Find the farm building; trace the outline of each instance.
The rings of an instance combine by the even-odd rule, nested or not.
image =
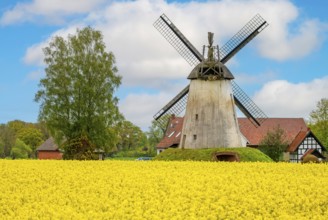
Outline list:
[[[260,127],[256,127],[246,118],[238,118],[238,122],[240,131],[241,132],[243,145],[249,147],[257,148],[261,141],[266,135],[270,131],[278,127],[284,130],[285,136],[288,146],[284,155],[284,160],[292,162],[300,162],[305,155],[312,154],[321,159],[324,159],[323,152],[327,150],[325,148],[306,125],[304,119],[300,118],[267,118]],[[181,132],[184,118],[172,116],[168,124],[164,137],[157,146],[157,154],[168,148],[174,148],[179,147],[181,136]]]
[[[55,145],[54,139],[50,137],[50,138],[47,139],[42,145],[37,148],[37,151],[38,159],[62,159],[62,153],[59,149],[57,145],[56,143]]]

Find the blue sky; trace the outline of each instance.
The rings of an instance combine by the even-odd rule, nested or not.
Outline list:
[[[123,82],[116,94],[120,100],[120,109],[127,119],[146,130],[150,124],[153,115],[182,89],[188,84],[187,76],[192,69],[157,31],[152,24],[162,13],[166,14],[193,44],[200,51],[203,44],[207,44],[207,31],[215,32],[214,42],[220,45],[224,43],[258,12],[271,25],[234,57],[227,64],[241,87],[269,117],[307,117],[321,98],[328,98],[328,15],[325,11],[328,7],[327,1],[281,1],[259,0],[185,1],[142,0],[137,1],[75,0],[33,0],[17,1],[1,0],[0,5],[0,107],[0,124],[16,119],[36,123],[40,104],[33,102],[40,78],[44,77],[42,50],[54,35],[66,36],[75,33],[76,28],[89,25],[103,32],[107,49],[115,54],[119,73],[123,78]]]

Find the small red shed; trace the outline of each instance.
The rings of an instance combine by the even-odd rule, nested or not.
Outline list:
[[[55,159],[59,160],[63,158],[62,157],[63,154],[59,149],[57,145],[54,141],[52,137],[51,137],[47,139],[42,145],[37,148],[38,155],[38,159]]]

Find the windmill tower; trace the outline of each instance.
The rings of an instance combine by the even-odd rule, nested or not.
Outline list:
[[[164,14],[153,24],[158,30],[191,66],[195,66],[188,77],[191,81],[189,85],[185,88],[155,115],[154,118],[164,129],[168,126],[165,116],[173,114],[178,116],[185,111],[185,115],[180,144],[180,148],[191,148],[236,147],[242,146],[240,133],[234,105],[236,105],[255,126],[259,126],[267,117],[255,104],[240,88],[233,80],[234,76],[224,64],[235,54],[265,28],[268,24],[261,16],[257,15],[250,20],[240,31],[221,48],[217,46],[213,46],[213,33],[209,32],[208,37],[209,46],[203,48],[203,54],[200,54],[195,48],[170,20]],[[207,58],[203,57],[207,47]]]

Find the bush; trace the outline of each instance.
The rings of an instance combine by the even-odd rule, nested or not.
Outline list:
[[[302,158],[302,163],[318,163],[320,162],[318,158],[314,155],[310,154],[306,155],[306,156]]]
[[[93,160],[98,159],[97,154],[96,156],[94,152],[96,148],[94,144],[92,144],[86,136],[82,136],[77,138],[76,138],[66,141],[63,146],[64,150],[64,152],[63,159],[80,160]]]
[[[268,132],[264,138],[261,141],[258,149],[267,155],[273,160],[277,162],[282,160],[282,156],[284,151],[285,151],[288,144],[286,140],[286,135],[284,130],[278,126],[272,130]]]

